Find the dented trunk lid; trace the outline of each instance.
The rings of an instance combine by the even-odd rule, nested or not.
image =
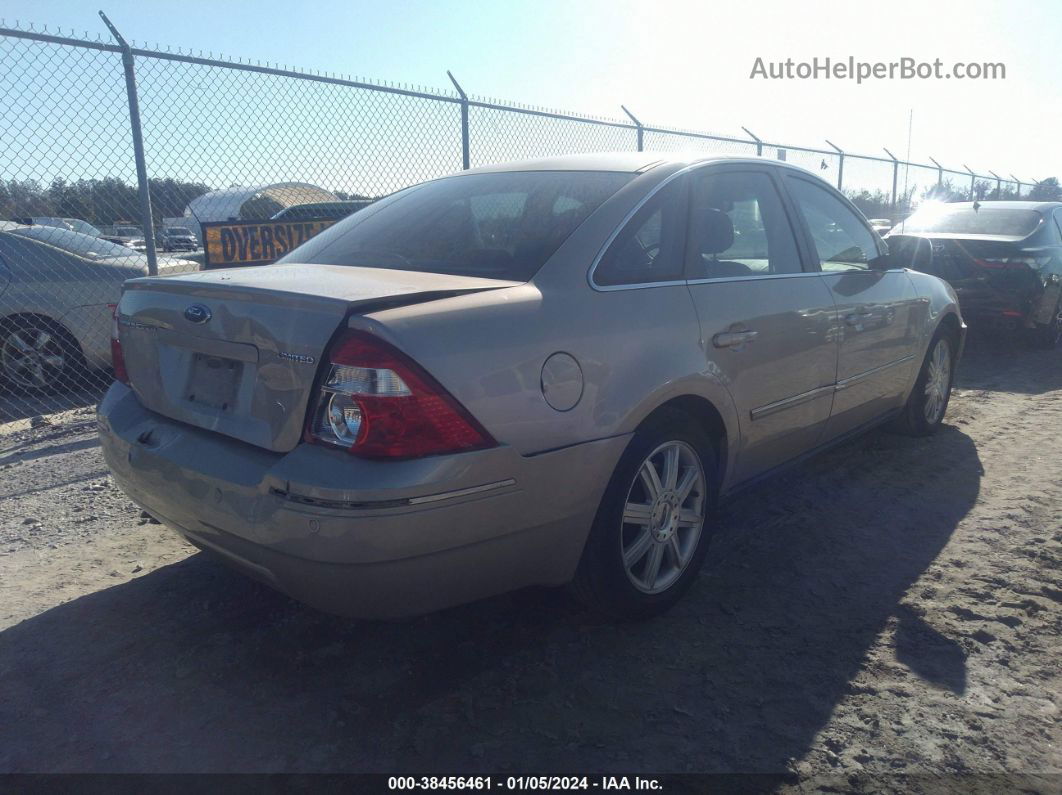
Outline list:
[[[387,269],[285,263],[276,265],[133,279],[126,283],[118,311],[119,336],[131,385],[143,406],[164,416],[281,453],[292,449],[300,442],[305,414],[319,364],[333,335],[351,312],[366,312],[391,306],[429,301],[462,293],[516,286],[518,282]]]

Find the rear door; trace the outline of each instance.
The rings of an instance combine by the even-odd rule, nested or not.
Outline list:
[[[774,169],[767,166],[715,166],[692,173],[686,263],[688,283],[700,321],[701,342],[709,367],[718,368],[738,407],[742,438],[734,474],[737,481],[749,479],[814,447],[819,442],[830,413],[838,350],[831,333],[835,320],[834,301],[819,272],[803,270],[794,224],[782,200]]]
[[[853,430],[901,404],[915,361],[915,351],[926,321],[926,305],[920,302],[905,270],[872,270],[869,264],[883,253],[878,237],[856,210],[831,188],[813,178],[789,172],[785,176],[786,187],[803,220],[822,273],[825,286],[831,291],[839,319],[837,334],[840,344],[837,372],[837,387],[825,441]]]

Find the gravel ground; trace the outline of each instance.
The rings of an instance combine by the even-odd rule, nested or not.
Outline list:
[[[722,509],[710,563],[689,595],[667,616],[645,623],[614,625],[595,621],[560,592],[529,590],[406,622],[370,624],[319,614],[219,566],[141,515],[111,483],[95,440],[91,409],[71,409],[36,429],[15,425],[0,437],[0,771],[344,771],[473,773],[692,771],[783,773],[794,790],[824,776],[891,776],[901,790],[927,774],[1061,774],[1059,703],[1062,696],[1062,455],[1062,354],[1016,350],[1005,341],[971,339],[946,427],[933,439],[912,439],[874,431],[742,496]]]

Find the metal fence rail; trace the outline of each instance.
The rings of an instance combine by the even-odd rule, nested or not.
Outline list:
[[[0,219],[25,221],[0,225],[0,424],[94,402],[108,382],[110,310],[126,277],[201,268],[202,252],[172,252],[167,227],[186,228],[201,240],[200,222],[233,212],[233,196],[251,196],[235,217],[266,217],[298,196],[316,195],[339,199],[373,199],[413,183],[477,165],[538,156],[595,151],[692,151],[778,158],[808,168],[842,189],[871,217],[902,215],[923,198],[1012,198],[1027,194],[1032,185],[1012,178],[898,160],[889,153],[871,156],[845,151],[830,142],[816,149],[761,139],[748,129],[739,137],[647,125],[626,107],[622,120],[552,111],[470,96],[451,74],[453,90],[432,90],[353,79],[332,74],[128,44],[104,16],[109,39],[0,24],[0,107],[4,108],[0,157]]]

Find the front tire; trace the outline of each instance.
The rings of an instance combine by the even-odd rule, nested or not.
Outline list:
[[[956,343],[953,335],[944,327],[936,332],[931,342],[917,380],[900,417],[894,422],[894,428],[904,434],[914,436],[929,436],[939,430],[947,410],[954,378]]]
[[[667,610],[686,592],[700,571],[710,542],[705,527],[717,490],[715,454],[710,438],[684,414],[669,412],[636,432],[618,463],[600,505],[573,584],[576,596],[593,610],[615,618],[647,618]]]

